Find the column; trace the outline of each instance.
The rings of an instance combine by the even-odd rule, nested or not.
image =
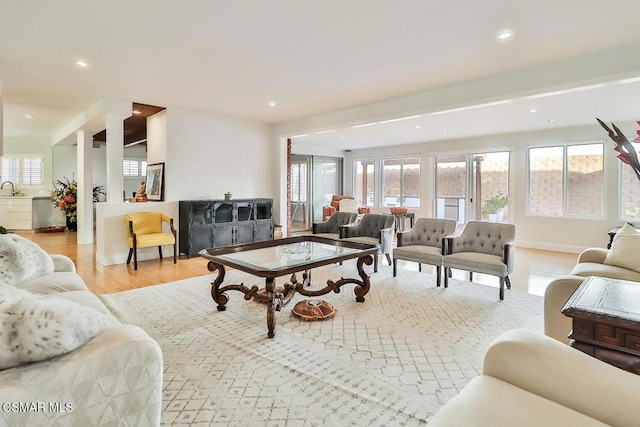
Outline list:
[[[77,144],[77,172],[78,176],[77,181],[78,185],[77,194],[77,244],[93,244],[93,177],[92,162],[92,148],[93,144],[91,131],[79,130],[76,132]]]
[[[107,172],[107,202],[111,204],[123,203],[123,178],[122,167],[124,151],[124,123],[121,115],[115,114],[108,114],[106,122],[107,140],[106,144]]]

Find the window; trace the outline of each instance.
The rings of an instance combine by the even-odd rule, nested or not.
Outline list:
[[[291,202],[307,202],[307,163],[291,163]]]
[[[383,183],[382,206],[389,206],[420,207],[420,159],[416,157],[414,158],[392,159],[385,159],[382,163],[382,179]]]
[[[147,161],[142,161],[126,159],[123,162],[123,174],[125,177],[129,177],[146,176],[147,165]]]
[[[375,162],[372,160],[354,161],[355,180],[354,178],[354,194],[359,206],[374,206],[375,196]]]
[[[602,216],[604,211],[603,204],[603,180],[604,174],[603,151],[603,143],[536,148],[529,149],[528,167],[529,185],[528,214],[533,215],[564,216],[574,215],[587,216]]]
[[[29,186],[39,186],[43,185],[43,159],[40,157],[7,157],[2,158],[0,177],[0,182],[11,181],[14,185]]]
[[[621,188],[621,218],[624,220],[640,221],[640,183],[636,175],[631,167],[619,161],[621,176],[620,182]],[[634,144],[639,157],[640,159],[640,152],[638,149],[638,145]]]

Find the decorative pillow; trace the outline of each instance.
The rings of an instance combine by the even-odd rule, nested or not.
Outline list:
[[[626,223],[618,232],[615,236],[604,263],[610,265],[621,267],[635,271],[640,273],[640,231]]]
[[[16,286],[15,285],[25,280],[45,275],[54,272],[54,263],[50,256],[39,246],[33,242],[23,237],[13,234],[2,234],[0,237],[0,285],[5,284]]]
[[[84,344],[107,327],[118,324],[116,320],[92,308],[55,296],[41,296],[7,285],[0,285],[0,370],[16,366],[25,363],[45,360],[52,357],[70,352]]]

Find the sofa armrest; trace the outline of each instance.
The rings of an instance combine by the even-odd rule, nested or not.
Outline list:
[[[570,342],[568,335],[572,327],[572,319],[564,315],[561,311],[568,300],[586,277],[571,275],[564,275],[553,280],[547,287],[545,291],[544,302],[544,330],[546,335],[566,344]]]
[[[132,325],[120,325],[106,329],[86,344],[72,352],[47,360],[0,371],[0,402],[55,402],[72,405],[69,412],[36,411],[32,412],[12,412],[0,411],[0,425],[120,425],[159,426],[162,406],[163,362],[161,348],[143,329]]]
[[[605,363],[543,335],[528,330],[516,329],[502,334],[490,347],[485,356],[483,374],[489,375],[598,420],[608,425],[629,426],[638,424],[637,397],[640,393],[640,377]]]
[[[595,248],[588,248],[581,252],[578,257],[577,263],[587,263],[587,262],[603,264],[606,257],[608,253],[608,249],[593,247]]]
[[[58,254],[53,254],[49,256],[52,258],[54,265],[54,272],[71,272],[76,273],[76,268],[74,262],[68,257],[64,255]]]

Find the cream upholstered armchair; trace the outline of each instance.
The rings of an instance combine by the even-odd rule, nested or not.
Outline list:
[[[397,271],[397,259],[409,261],[418,262],[420,272],[422,263],[435,266],[437,277],[437,286],[441,285],[441,270],[444,254],[444,238],[455,231],[456,222],[453,220],[428,218],[418,218],[415,225],[410,231],[397,233],[397,247],[393,251],[393,276],[396,277]]]
[[[141,212],[137,213],[132,213],[125,216],[125,222],[129,234],[127,242],[130,249],[127,260],[127,264],[129,264],[133,254],[134,262],[134,269],[137,270],[137,249],[149,247],[158,246],[159,256],[161,260],[163,258],[162,249],[162,245],[173,245],[173,249],[174,265],[177,260],[177,246],[176,231],[173,224],[173,218],[166,214],[157,212]],[[163,223],[168,223],[171,233],[163,232]]]
[[[507,289],[512,287],[508,276],[512,273],[514,264],[514,251],[515,225],[477,221],[468,222],[460,235],[447,237],[445,245],[446,251],[443,262],[445,269],[445,288],[448,284],[449,270],[453,268],[469,271],[469,280],[472,281],[473,272],[483,273],[500,277],[500,300],[504,300],[504,287],[506,281]]]
[[[312,234],[328,238],[339,239],[340,235],[340,227],[346,225],[355,223],[357,217],[357,213],[337,211],[332,214],[327,221],[320,223],[314,223],[312,227]]]
[[[390,266],[392,262],[390,256],[392,252],[395,219],[394,215],[365,214],[357,225],[346,226],[342,226],[340,231],[342,239],[359,242],[380,244],[380,248],[378,254],[385,254]],[[378,256],[374,256],[374,272],[377,272],[378,264]]]

